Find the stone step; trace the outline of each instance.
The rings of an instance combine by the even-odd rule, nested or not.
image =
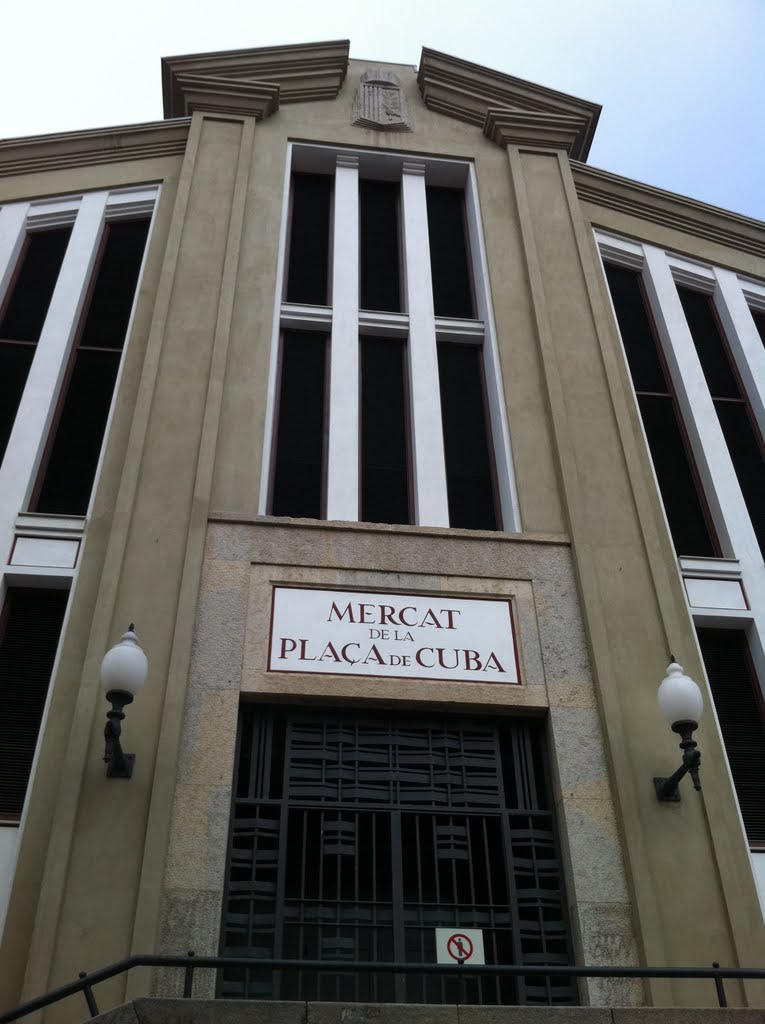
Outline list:
[[[155,998],[140,998],[97,1016],[90,1024],[765,1024],[765,1010],[740,1008],[626,1008],[477,1006],[469,1005],[371,1004],[356,1003],[214,1000]]]

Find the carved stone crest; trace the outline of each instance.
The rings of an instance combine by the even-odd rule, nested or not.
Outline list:
[[[408,107],[397,76],[391,72],[380,69],[369,69],[362,74],[359,86],[354,99],[352,111],[352,124],[376,130],[391,131],[411,131],[412,127]]]

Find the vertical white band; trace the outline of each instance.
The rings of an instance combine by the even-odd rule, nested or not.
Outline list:
[[[16,267],[17,260],[26,237],[25,225],[29,204],[24,203],[6,206],[0,209],[0,306],[3,301],[8,287]]]
[[[406,294],[409,317],[408,362],[414,469],[416,521],[418,525],[448,527],[449,520],[438,368],[428,230],[424,165],[405,161],[402,170],[402,214],[406,275]]]
[[[332,258],[332,321],[330,363],[327,499],[326,519],[354,521],[360,519],[359,504],[359,351],[358,328],[359,300],[359,243],[358,158],[353,156],[338,157],[335,176]]]

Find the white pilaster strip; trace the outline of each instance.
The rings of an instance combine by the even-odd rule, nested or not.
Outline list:
[[[275,420],[277,376],[280,347],[279,341],[281,332],[280,312],[284,290],[284,269],[287,256],[287,231],[293,146],[289,143],[284,177],[276,278],[270,361],[268,378],[263,446],[261,460],[261,477],[258,504],[258,515],[265,515],[268,511],[270,471],[274,456],[273,441],[276,427]]]
[[[432,286],[431,279],[424,164],[406,161],[402,165],[402,212],[406,276],[406,291],[410,330],[407,348],[414,468],[416,524],[424,526],[449,526],[449,520],[445,466]]]
[[[330,361],[327,501],[326,519],[355,521],[359,519],[359,351],[358,328],[359,300],[359,236],[358,157],[354,155],[338,155],[335,174],[332,276],[332,321]]]
[[[735,273],[726,269],[714,268],[715,282],[714,302],[753,411],[761,432],[765,435],[765,347],[755,325],[739,279]]]
[[[645,262],[643,274],[648,296],[697,466],[722,547],[724,556],[738,558],[742,563],[756,557],[762,560],[739,484],[685,316],[666,254],[655,247],[645,245]]]
[[[6,291],[14,272],[18,258],[26,236],[25,226],[29,203],[19,203],[0,208],[0,305],[4,299]]]
[[[46,442],[72,342],[93,266],[103,225],[107,193],[92,193],[83,198],[72,232],[16,417],[0,473],[0,565],[4,564],[10,552],[15,518],[18,513],[26,509],[40,458]]]
[[[486,379],[486,388],[493,442],[500,507],[498,517],[502,529],[508,532],[520,531],[522,527],[514,470],[504,391],[496,334],[487,257],[481,223],[475,167],[470,165],[465,197],[468,228],[470,240],[478,317],[485,325],[482,355]]]

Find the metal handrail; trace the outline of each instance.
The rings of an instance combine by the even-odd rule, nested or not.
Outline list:
[[[186,955],[135,955],[91,973],[81,972],[77,979],[0,1015],[0,1024],[6,1024],[82,991],[91,1017],[97,1016],[99,1011],[92,989],[94,985],[138,967],[161,967],[184,968],[183,998],[191,998],[195,969],[231,967],[314,970],[319,971],[354,972],[435,974],[459,971],[460,975],[577,977],[590,978],[614,977],[627,978],[709,979],[714,980],[719,1007],[728,1007],[723,979],[765,979],[765,968],[723,968],[717,961],[710,967],[615,967],[563,965],[516,965],[496,964],[486,965],[454,964],[297,960],[216,956],[197,956],[191,951]]]

